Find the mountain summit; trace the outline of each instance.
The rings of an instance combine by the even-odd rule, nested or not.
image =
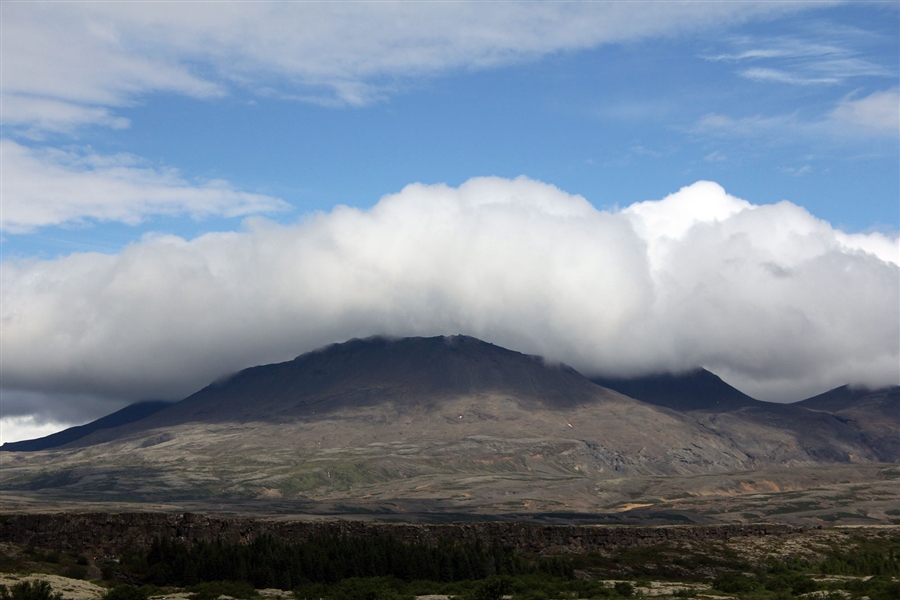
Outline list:
[[[596,386],[569,366],[548,364],[540,357],[521,354],[471,337],[459,336],[393,339],[380,336],[334,344],[302,355],[288,362],[250,368],[210,385],[158,416],[158,423],[172,423],[185,420],[216,422],[231,420],[281,420],[331,412],[343,408],[360,408],[381,403],[432,405],[447,398],[498,393],[514,396],[520,402],[552,408],[562,408],[596,400],[599,392]]]

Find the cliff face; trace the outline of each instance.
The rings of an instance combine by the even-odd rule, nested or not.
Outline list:
[[[222,518],[191,514],[135,513],[113,514],[63,514],[14,515],[0,522],[0,541],[44,548],[85,551],[105,555],[116,555],[130,549],[149,547],[155,537],[192,542],[203,540],[219,540],[232,543],[248,543],[262,535],[269,535],[279,540],[297,542],[321,535],[367,536],[386,533],[404,541],[437,544],[439,540],[465,542],[477,540],[487,545],[494,544],[539,553],[583,552],[662,544],[727,540],[737,537],[785,536],[802,533],[804,528],[781,524],[771,524],[638,527],[606,526],[561,526],[490,522],[446,524],[395,524],[352,521],[308,522],[292,521],[274,521],[236,517]]]

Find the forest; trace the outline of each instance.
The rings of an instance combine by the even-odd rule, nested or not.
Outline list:
[[[25,562],[32,567],[37,561],[48,571],[84,579],[89,563],[99,567],[106,600],[144,600],[164,597],[177,591],[189,593],[189,600],[216,600],[223,596],[243,600],[262,599],[258,590],[278,589],[298,600],[412,600],[417,596],[440,595],[459,600],[555,600],[635,598],[650,595],[692,598],[715,596],[745,600],[792,600],[799,597],[821,600],[897,600],[900,596],[900,537],[856,538],[849,545],[835,546],[818,558],[773,555],[753,562],[732,548],[715,544],[690,549],[660,545],[627,548],[611,552],[594,552],[541,556],[506,547],[475,542],[441,542],[434,544],[402,541],[389,535],[354,536],[324,535],[289,543],[264,535],[246,544],[205,541],[190,543],[157,537],[147,548],[133,550],[119,557],[89,557],[83,554],[26,548],[15,562],[8,556],[0,556],[0,568],[7,573]],[[21,582],[9,588],[0,585],[0,600],[63,600],[48,584]]]

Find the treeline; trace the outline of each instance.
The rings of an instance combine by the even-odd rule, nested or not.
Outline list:
[[[198,583],[224,580],[246,582],[257,588],[276,588],[293,591],[298,585],[312,583],[333,584],[349,578],[392,577],[403,581],[421,580],[444,582],[484,579],[496,575],[514,576],[537,573],[571,578],[574,572],[570,563],[558,558],[540,558],[528,559],[516,550],[495,545],[488,546],[478,543],[442,543],[432,546],[421,543],[403,542],[386,534],[364,537],[322,536],[298,543],[283,542],[264,535],[245,545],[212,541],[188,545],[181,542],[157,538],[146,553],[134,555],[128,562],[129,571],[154,585],[190,586]]]

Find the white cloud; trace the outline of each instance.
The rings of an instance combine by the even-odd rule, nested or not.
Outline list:
[[[840,126],[856,129],[861,129],[877,133],[896,135],[900,132],[900,90],[894,89],[893,90],[879,91],[859,99],[843,99],[831,113],[831,119]]]
[[[875,92],[865,97],[857,99],[846,98],[839,102],[830,112],[814,119],[804,119],[797,113],[777,115],[755,115],[736,118],[731,116],[713,113],[702,116],[690,129],[693,133],[721,137],[765,138],[769,143],[778,144],[793,143],[800,139],[815,139],[829,141],[868,140],[900,135],[900,90],[894,89]]]
[[[787,173],[793,175],[797,177],[802,177],[810,173],[814,170],[811,165],[804,165],[800,167],[783,167],[781,172]]]
[[[771,116],[759,115],[746,116],[737,118],[722,114],[710,113],[700,118],[689,131],[693,133],[721,137],[765,137],[770,141],[777,141],[782,138],[793,139],[800,133],[805,137],[811,135],[811,125],[807,122],[801,121],[796,114]]]
[[[147,167],[131,155],[99,155],[95,153],[30,148],[9,140],[0,140],[0,153],[3,169],[2,192],[2,220],[0,230],[15,233],[27,232],[40,227],[76,223],[88,220],[136,223],[151,215],[189,215],[197,218],[211,215],[238,216],[287,208],[287,203],[273,197],[239,191],[226,182],[218,180],[195,184],[187,182],[174,170]]]
[[[329,103],[364,104],[382,97],[394,87],[397,78],[428,75],[461,68],[488,68],[559,52],[654,36],[674,34],[805,9],[828,2],[657,3],[651,11],[639,3],[544,3],[522,2],[482,3],[178,3],[118,3],[7,3],[3,5],[2,36],[4,115],[7,123],[60,130],[84,123],[116,124],[103,109],[128,105],[151,92],[170,92],[202,98],[224,94],[236,86]]]
[[[838,83],[840,80],[834,77],[804,77],[781,70],[769,68],[750,68],[739,72],[743,77],[760,81],[772,81],[784,83],[803,85],[828,84]]]
[[[571,364],[586,373],[629,374],[706,366],[768,399],[794,399],[849,382],[879,385],[898,382],[900,331],[900,242],[882,235],[847,235],[788,202],[760,207],[728,195],[715,183],[700,182],[657,202],[642,202],[615,213],[599,211],[584,199],[531,179],[478,178],[455,188],[415,184],[384,198],[370,210],[339,208],[288,227],[253,218],[242,232],[209,234],[190,241],[161,235],[130,245],[119,255],[84,253],[54,259],[2,263],[2,378],[5,389],[52,395],[62,393],[132,400],[184,396],[220,376],[246,366],[287,359],[330,342],[382,333],[400,336],[462,333]]]
[[[872,33],[845,28],[820,29],[814,27],[815,42],[792,36],[739,38],[731,43],[742,50],[736,52],[707,56],[706,60],[758,65],[740,69],[738,75],[752,80],[797,85],[826,85],[839,84],[854,78],[868,77],[895,78],[896,74],[889,68],[859,57],[860,51],[854,48],[871,42]]]
[[[95,124],[117,129],[124,129],[130,126],[129,119],[114,116],[110,110],[105,108],[80,105],[63,101],[12,95],[4,95],[0,115],[5,125],[21,128],[26,136],[41,139],[45,132],[64,133],[71,133],[75,124]]]

